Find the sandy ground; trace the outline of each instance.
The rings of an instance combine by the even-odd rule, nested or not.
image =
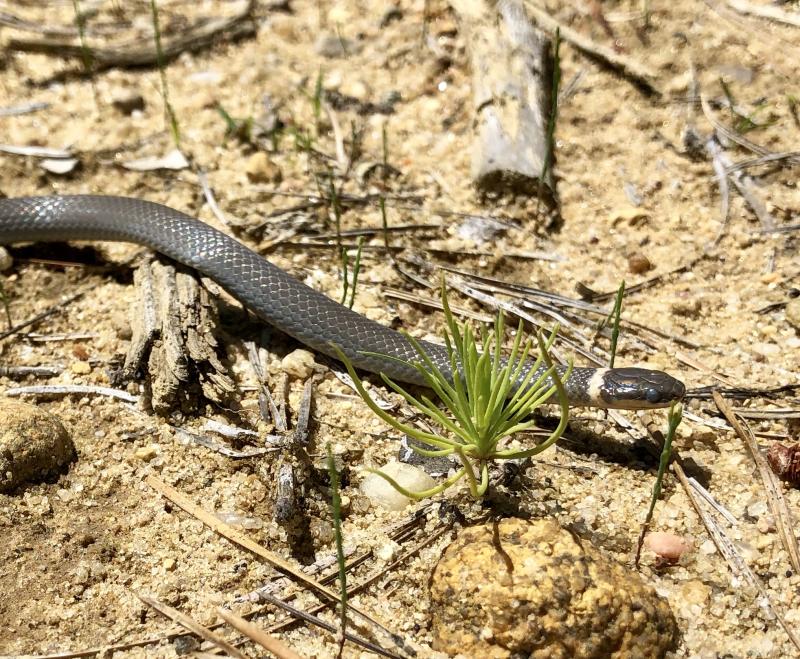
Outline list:
[[[247,226],[270,222],[261,240],[239,234],[277,264],[335,297],[341,286],[335,248],[299,249],[276,239],[294,226],[311,236],[333,230],[326,211],[311,210],[279,214],[301,200],[272,192],[315,194],[326,161],[299,150],[287,129],[269,156],[281,180],[252,183],[245,173],[254,149],[227,135],[216,104],[236,118],[261,116],[265,97],[294,130],[316,133],[312,94],[321,71],[324,88],[374,104],[399,95],[392,114],[335,111],[348,141],[352,124],[364,132],[361,162],[381,162],[383,129],[388,137],[388,160],[398,171],[390,190],[423,198],[418,210],[389,205],[391,224],[441,223],[441,229],[403,234],[397,245],[485,251],[485,255],[446,259],[467,270],[574,296],[577,281],[603,292],[664,274],[656,285],[627,296],[623,316],[694,344],[659,339],[657,352],[643,352],[623,334],[618,363],[667,369],[693,388],[715,384],[762,387],[799,383],[800,339],[780,306],[760,313],[769,304],[786,302],[799,281],[798,232],[765,233],[750,208],[732,188],[729,220],[719,244],[710,245],[721,229],[720,192],[708,156],[692,157],[683,136],[690,127],[705,139],[712,129],[693,93],[706,95],[719,122],[733,131],[752,119],[746,138],[775,153],[797,149],[799,30],[735,12],[721,2],[650,3],[650,25],[643,30],[639,3],[602,3],[611,37],[584,2],[552,12],[563,23],[651,67],[663,96],[650,97],[565,44],[562,49],[563,81],[576,84],[559,109],[556,170],[564,225],[549,233],[527,218],[485,246],[457,236],[458,217],[437,210],[504,216],[503,209],[479,204],[469,182],[471,132],[470,73],[456,18],[443,3],[431,3],[426,34],[422,2],[314,4],[299,0],[283,8],[259,8],[257,36],[178,58],[165,70],[185,152],[204,170],[223,210]],[[257,521],[252,538],[280,555],[306,562],[331,553],[330,517],[323,490],[307,486],[305,536],[273,522],[274,460],[235,460],[179,439],[172,426],[200,429],[207,418],[256,427],[256,393],[246,387],[238,419],[208,403],[169,421],[138,413],[109,398],[76,396],[38,401],[71,429],[80,457],[60,479],[0,496],[0,653],[17,654],[75,651],[162,636],[172,625],[135,597],[148,593],[207,624],[215,620],[214,609],[276,577],[273,570],[162,499],[143,479],[156,475],[211,512],[235,513]],[[165,203],[219,226],[204,200],[194,170],[134,172],[119,167],[122,161],[165,154],[174,147],[165,123],[158,70],[107,70],[88,80],[68,74],[80,64],[45,55],[6,52],[0,83],[0,106],[45,102],[47,109],[0,119],[0,143],[74,149],[82,165],[68,176],[46,173],[35,158],[0,154],[0,194],[99,193],[135,196]],[[516,494],[522,512],[554,516],[600,546],[609,557],[630,564],[653,482],[655,462],[645,451],[640,414],[623,413],[634,425],[629,433],[599,412],[577,411],[573,440],[528,471],[529,486]],[[652,526],[686,536],[694,547],[676,566],[660,567],[647,555],[640,572],[670,603],[683,633],[676,656],[785,657],[798,653],[753,589],[726,565],[679,484],[669,478]],[[0,392],[23,383],[108,384],[107,363],[127,348],[128,316],[134,297],[129,276],[110,276],[81,265],[43,265],[26,249],[2,279],[14,320],[26,319],[58,302],[63,294],[87,286],[87,294],[35,328],[40,334],[86,333],[79,338],[44,343],[17,336],[0,342],[3,365],[61,364],[67,368],[58,378],[16,381],[0,377]],[[752,461],[737,436],[702,424],[719,418],[712,402],[689,399],[676,447],[738,524],[725,529],[791,627],[800,624],[799,581],[775,532]],[[349,461],[351,507],[344,523],[345,542],[358,552],[380,548],[353,580],[379,569],[393,552],[388,532],[410,514],[376,511],[358,494],[359,466],[382,464],[397,452],[397,438],[323,368],[313,413],[313,458],[329,443]],[[356,600],[431,653],[426,580],[446,540],[442,539],[383,576]],[[388,287],[410,289],[377,248],[366,253],[355,309],[424,336],[441,321],[435,311],[383,297]],[[779,165],[750,169],[754,188],[779,227],[798,222],[797,169]],[[89,25],[117,26],[127,38],[149,25],[147,3],[98,3]],[[164,31],[203,16],[231,15],[238,7],[224,2],[163,2]],[[72,5],[27,1],[10,5],[24,19],[49,26],[72,24]],[[253,384],[241,339],[258,336],[257,328],[224,327],[227,355],[244,386]],[[304,655],[329,657],[335,650],[334,637],[298,626],[283,637]],[[279,380],[281,359],[299,346],[275,334],[264,343],[272,382]],[[378,208],[372,203],[343,213],[343,229],[381,226]],[[797,422],[780,416],[750,422],[757,432],[797,438]],[[323,111],[313,146],[324,155],[336,154],[331,123]],[[402,549],[411,548],[441,526],[435,506]],[[325,58],[314,46],[320,35],[347,43],[347,57]],[[165,641],[113,656],[174,656],[176,647]],[[118,111],[112,100],[140,93],[144,109],[130,115]],[[102,246],[98,258],[122,263],[141,250]],[[377,191],[372,183],[351,175],[343,191],[359,195]],[[480,513],[461,489],[447,496],[469,517]],[[513,258],[506,254],[528,250],[557,254],[559,261]],[[629,258],[642,254],[654,266],[647,273],[630,273]],[[744,403],[762,409],[798,406],[786,398]],[[289,403],[296,414],[303,382],[289,379]],[[725,152],[734,163],[754,155],[731,142]],[[800,504],[798,490],[785,490],[792,511]],[[726,108],[726,87],[739,115]],[[2,37],[36,35],[5,29]],[[798,20],[797,4],[781,6]]]

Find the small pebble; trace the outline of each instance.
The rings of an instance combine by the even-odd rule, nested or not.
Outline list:
[[[664,562],[673,563],[677,562],[690,547],[689,542],[681,536],[666,532],[655,532],[647,534],[645,538],[644,543],[645,547],[652,551]]]
[[[386,563],[392,561],[396,556],[400,547],[395,541],[389,541],[380,545],[374,550],[374,554],[377,559]]]
[[[271,161],[266,153],[259,151],[250,156],[245,166],[245,172],[249,181],[255,183],[279,183],[282,179],[282,173],[279,167],[275,163]]]
[[[39,482],[58,472],[76,456],[75,447],[64,426],[58,418],[32,405],[6,399],[0,399],[0,492],[9,491],[26,482]]]
[[[644,255],[640,253],[632,254],[628,259],[628,264],[630,272],[634,274],[642,274],[652,269],[652,265],[649,259]]]
[[[316,41],[314,47],[316,53],[321,56],[329,59],[346,57],[358,53],[361,49],[361,45],[349,39],[337,35],[339,34],[328,34],[321,34]]]
[[[151,446],[141,447],[137,449],[134,454],[136,458],[142,461],[148,462],[157,456],[157,452],[154,446],[150,445]]]
[[[130,91],[123,91],[117,93],[112,100],[112,104],[114,108],[123,114],[130,115],[135,111],[142,111],[145,106],[145,101],[142,95],[136,92]]]
[[[282,370],[291,376],[301,380],[306,380],[311,376],[315,363],[315,359],[314,354],[309,351],[302,349],[296,349],[283,358],[281,364]]]
[[[747,514],[754,519],[766,514],[769,510],[766,500],[757,500],[747,505],[746,510]]]
[[[751,348],[754,354],[754,358],[758,361],[763,362],[768,362],[778,357],[782,353],[782,348],[775,343],[769,342],[757,342],[752,344]]]
[[[10,269],[13,265],[13,259],[9,252],[4,247],[0,246],[0,272],[4,272]]]
[[[86,375],[91,373],[92,369],[91,364],[85,361],[79,361],[73,362],[70,366],[70,371],[77,375]]]
[[[361,492],[376,505],[388,510],[398,511],[404,509],[412,500],[400,493],[378,474],[370,473],[365,478],[361,485]],[[426,490],[435,486],[435,481],[424,471],[416,467],[393,461],[380,468],[382,472],[394,479],[400,485],[409,491],[416,492]]]
[[[180,656],[187,655],[199,650],[201,641],[193,636],[186,635],[176,637],[172,642],[175,653]]]
[[[796,330],[800,330],[800,297],[792,299],[788,302],[785,308],[785,315],[786,319]],[[1,264],[0,266],[0,270],[2,270]]]

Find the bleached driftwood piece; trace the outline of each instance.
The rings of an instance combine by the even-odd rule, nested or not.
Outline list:
[[[547,132],[552,80],[552,69],[550,40],[532,26],[520,0],[453,0],[452,5],[458,14],[469,49],[473,79],[473,96],[476,131],[472,162],[472,180],[481,192],[493,196],[516,195],[537,196],[541,187],[544,200],[553,202],[555,194],[551,166],[540,186],[540,179],[550,145]]]

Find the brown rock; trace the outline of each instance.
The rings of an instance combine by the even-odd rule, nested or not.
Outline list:
[[[538,659],[583,658],[662,657],[675,643],[677,628],[670,608],[637,574],[603,556],[585,540],[579,540],[552,521],[507,519],[496,523],[465,529],[447,549],[434,571],[431,582],[434,649],[472,657],[499,658],[522,656]]]
[[[6,399],[0,399],[0,492],[9,491],[26,482],[38,482],[57,472],[75,457],[75,448],[66,430],[58,418],[32,405]]]
[[[652,269],[652,265],[649,259],[643,253],[635,253],[628,257],[628,264],[630,272],[634,274],[642,274]]]

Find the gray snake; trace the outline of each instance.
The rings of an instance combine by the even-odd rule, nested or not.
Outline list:
[[[214,280],[263,320],[320,353],[335,357],[332,345],[338,345],[356,367],[412,384],[424,384],[415,368],[377,355],[386,355],[409,362],[419,360],[416,351],[404,335],[369,319],[334,301],[297,280],[236,240],[196,219],[166,206],[142,200],[113,196],[75,195],[0,199],[0,244],[28,241],[95,240],[131,242],[148,247],[200,272]],[[681,382],[660,371],[637,368],[574,368],[564,385],[571,405],[629,409],[664,407],[684,396],[685,388]],[[451,377],[449,356],[443,346],[423,341],[421,345],[432,361]]]

